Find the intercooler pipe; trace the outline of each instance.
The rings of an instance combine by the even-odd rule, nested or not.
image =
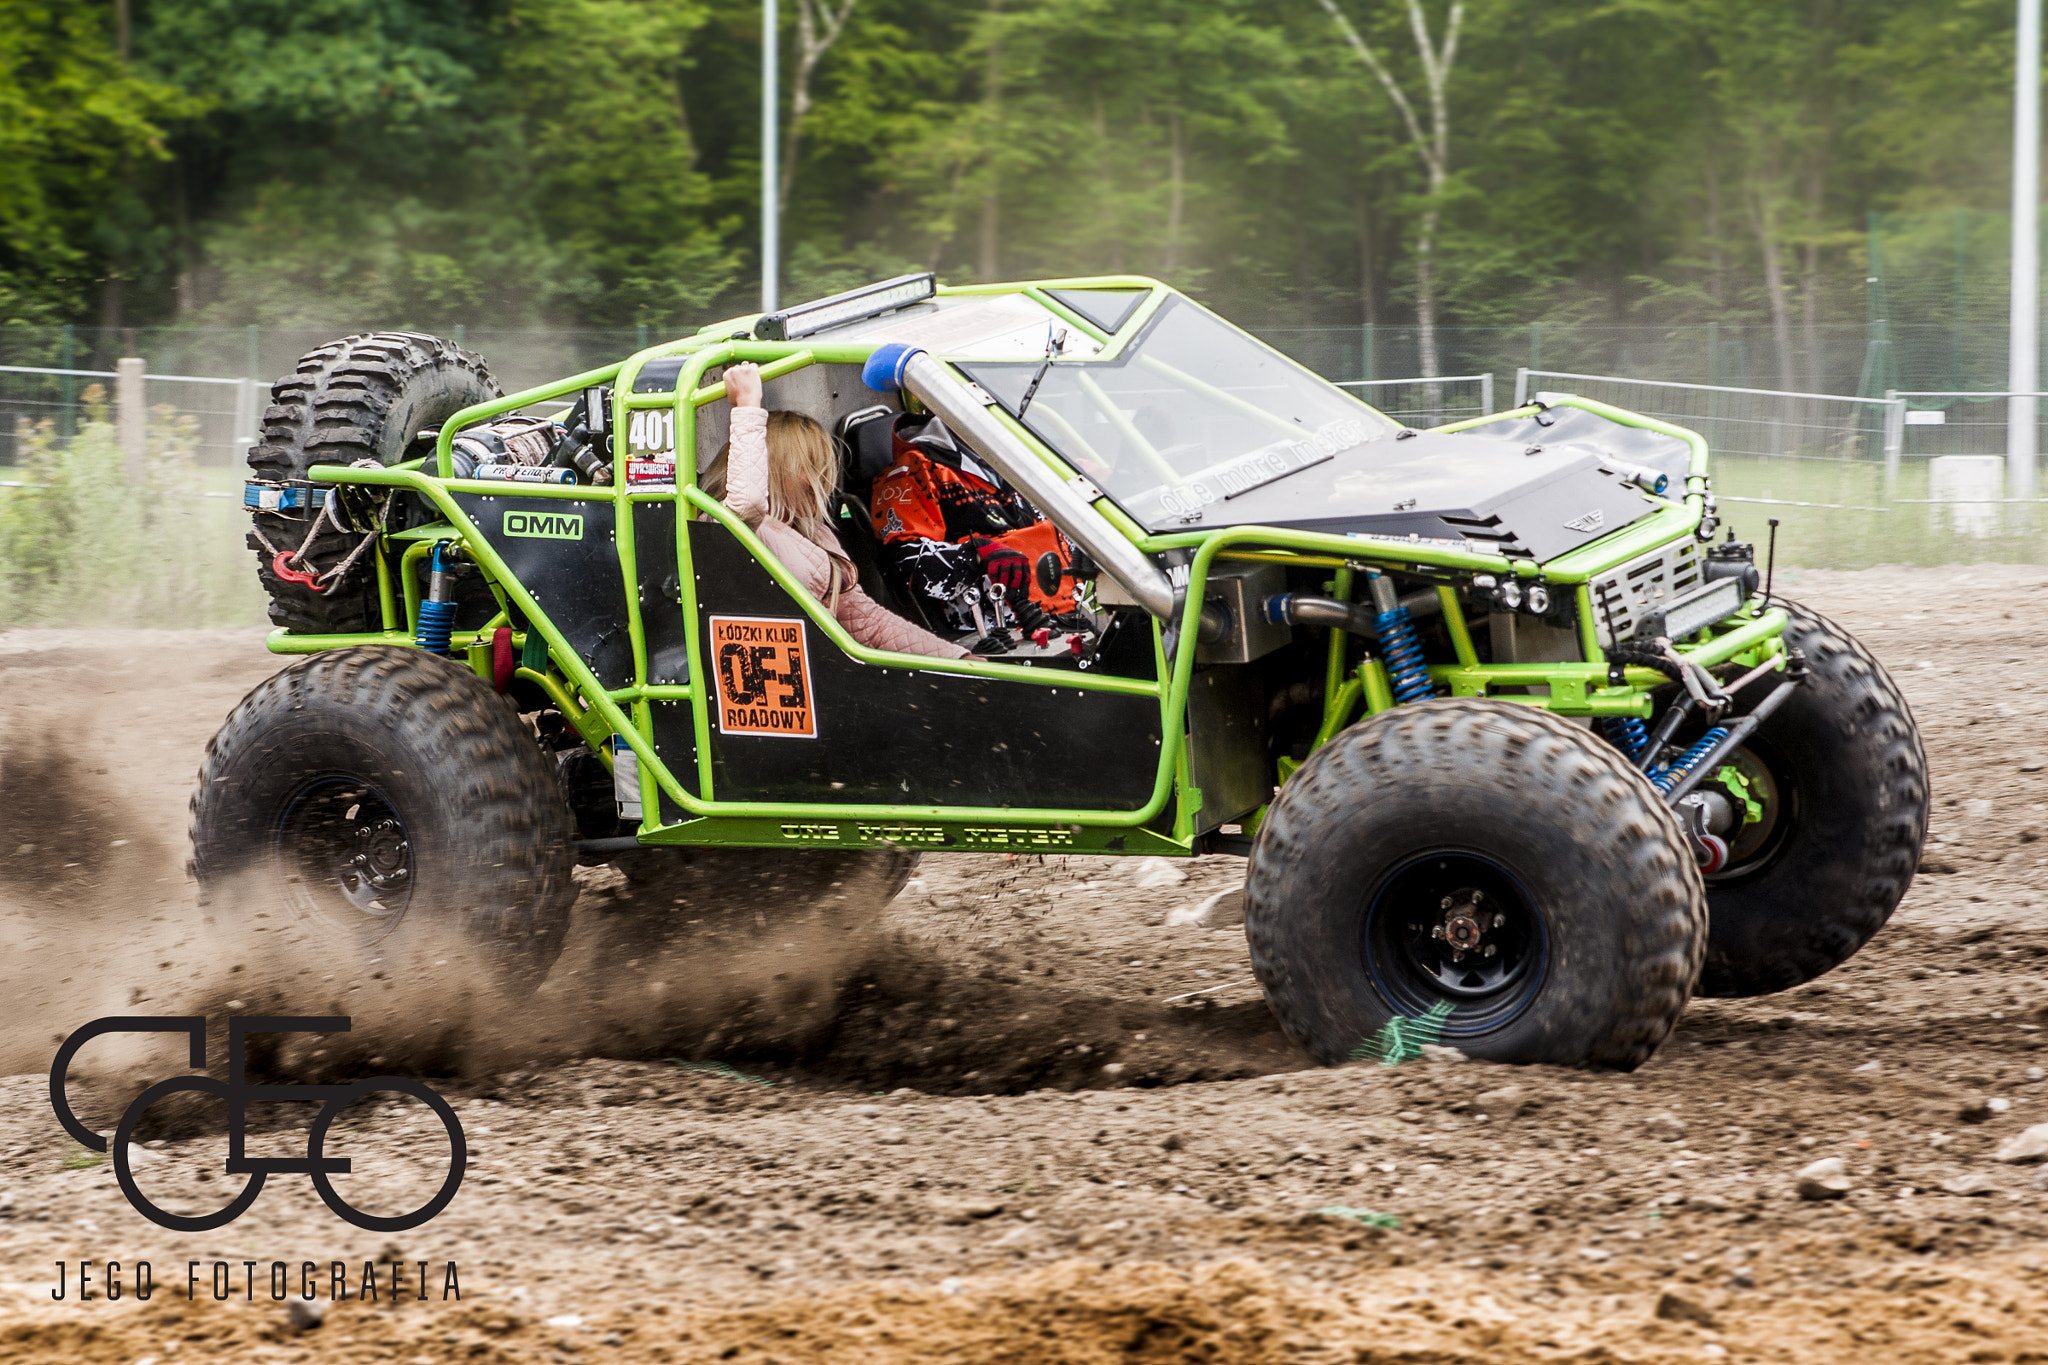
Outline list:
[[[1342,629],[1350,633],[1377,639],[1376,612],[1370,607],[1329,598],[1295,594],[1282,594],[1266,598],[1262,605],[1265,620],[1274,624],[1294,624]]]

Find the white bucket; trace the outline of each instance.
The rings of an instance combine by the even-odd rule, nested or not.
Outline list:
[[[2006,460],[1999,456],[1942,456],[1929,460],[1929,498],[1935,501],[1936,527],[1945,526],[1954,534],[1982,538],[1996,534],[2001,524],[2000,502],[2004,496]]]

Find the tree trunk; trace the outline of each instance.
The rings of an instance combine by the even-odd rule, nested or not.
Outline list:
[[[1762,258],[1781,388],[1790,392],[1796,388],[1789,307],[1780,245],[1776,239],[1775,217],[1768,203],[1759,202],[1753,206],[1751,216]],[[1752,191],[1760,196],[1763,191]]]
[[[999,223],[1000,203],[998,178],[992,154],[987,167],[988,182],[983,199],[980,226],[977,272],[980,282],[987,283],[999,278]],[[1001,71],[1002,46],[999,38],[992,38],[987,59],[984,98],[987,120],[986,134],[992,145],[997,142],[1000,123]],[[1001,15],[1002,0],[989,0],[990,15]]]
[[[1807,387],[1810,392],[1825,392],[1825,369],[1819,333],[1819,262],[1820,248],[1815,236],[1819,232],[1824,198],[1824,170],[1817,166],[1809,182],[1807,200],[1807,226],[1809,239],[1803,248],[1801,291],[1803,339],[1806,353]]]
[[[1184,207],[1184,151],[1182,118],[1179,109],[1174,109],[1168,113],[1169,139],[1169,197],[1165,252],[1162,271],[1169,275],[1178,268],[1180,239]]]
[[[1726,265],[1721,234],[1721,188],[1717,165],[1711,154],[1705,160],[1706,196],[1705,231],[1709,268],[1707,292],[1717,306],[1726,306]]]
[[[1092,126],[1098,175],[1098,195],[1106,235],[1107,257],[1111,273],[1122,274],[1125,270],[1124,251],[1116,200],[1116,180],[1109,159],[1109,142],[1101,97],[1098,92],[1093,99]]]
[[[1378,318],[1370,195],[1362,186],[1358,198],[1357,222],[1360,278],[1361,321],[1366,325],[1376,325]]]
[[[1431,174],[1430,205],[1423,216],[1416,246],[1417,314],[1417,333],[1420,376],[1432,379],[1439,374],[1436,329],[1436,301],[1434,296],[1433,263],[1434,240],[1439,224],[1439,198],[1442,188],[1442,176]]]

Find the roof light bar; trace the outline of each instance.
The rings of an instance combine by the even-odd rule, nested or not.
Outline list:
[[[848,323],[875,317],[935,297],[937,277],[931,272],[901,276],[759,317],[752,331],[757,340],[794,340]]]

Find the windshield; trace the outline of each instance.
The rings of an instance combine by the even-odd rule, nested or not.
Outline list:
[[[1140,521],[1152,527],[1200,520],[1203,510],[1392,435],[1399,427],[1387,418],[1187,301],[1169,299],[1126,353],[1113,362],[970,363],[959,367],[1034,433]]]

